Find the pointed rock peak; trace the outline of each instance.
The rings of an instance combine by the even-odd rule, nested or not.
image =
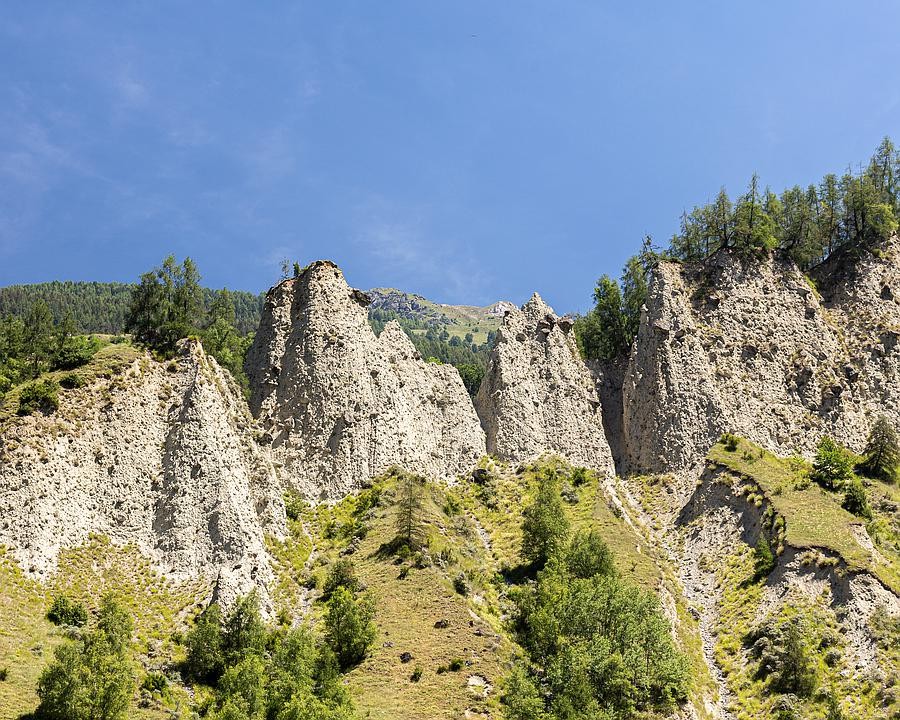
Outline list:
[[[390,320],[384,327],[379,337],[379,344],[386,349],[393,349],[399,351],[405,356],[411,358],[419,358],[418,352],[410,339],[397,320]]]
[[[555,321],[556,315],[553,310],[541,297],[536,291],[527,303],[522,307],[522,311],[528,320],[530,324],[534,325],[546,319],[551,322]]]

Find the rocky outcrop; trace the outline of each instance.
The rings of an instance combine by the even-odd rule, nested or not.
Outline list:
[[[348,286],[338,266],[321,260],[308,266],[299,277],[282,282],[267,293],[261,324],[247,358],[246,368],[252,387],[250,406],[269,434],[275,458],[284,465],[284,477],[308,498],[338,498],[395,464],[435,477],[452,476],[468,470],[484,452],[484,435],[456,368],[424,362],[397,322],[390,322],[377,338],[367,322],[367,295]]]
[[[106,535],[115,543],[133,544],[152,559],[160,570],[175,578],[206,577],[213,585],[215,598],[225,603],[257,586],[266,600],[266,588],[272,576],[265,547],[265,535],[282,536],[285,532],[284,508],[274,467],[254,441],[252,420],[236,384],[197,343],[184,341],[176,358],[163,364],[144,356],[123,373],[62,394],[59,412],[16,420],[3,434],[0,443],[0,543],[8,546],[26,571],[41,577],[52,571],[60,548],[82,545],[92,533]]]
[[[558,453],[573,463],[590,467],[609,473],[613,472],[611,453],[604,434],[601,406],[591,374],[579,356],[572,332],[572,320],[558,317],[536,293],[523,308],[507,312],[500,327],[487,371],[475,399],[475,405],[486,433],[488,451],[505,459],[523,460],[547,451]]]
[[[827,433],[859,451],[876,415],[884,413],[900,424],[900,386],[896,381],[900,314],[890,286],[899,288],[896,239],[881,253],[820,270],[819,283],[828,290],[821,297],[808,279],[788,259],[776,258],[748,262],[729,251],[721,251],[698,267],[662,262],[654,273],[640,330],[631,354],[623,389],[623,429],[626,463],[631,471],[678,471],[697,466],[721,432],[735,432],[779,454],[811,454],[820,437]]]

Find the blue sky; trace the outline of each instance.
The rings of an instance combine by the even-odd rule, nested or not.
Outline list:
[[[754,171],[775,188],[812,181],[866,159],[886,133],[900,141],[900,4],[892,2],[642,2],[324,1],[314,3],[164,2],[9,2],[0,16],[0,284],[62,279],[132,280],[170,253],[195,258],[208,285],[261,291],[277,280],[279,259],[333,258],[356,287],[397,286],[445,302],[487,303],[499,298],[522,302],[536,289],[560,311],[585,309],[598,275],[617,272],[647,232],[661,241],[675,231],[681,211],[708,199],[723,185],[738,193]]]

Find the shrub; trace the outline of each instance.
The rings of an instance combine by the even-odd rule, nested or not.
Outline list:
[[[460,658],[453,658],[449,664],[448,669],[453,672],[457,672],[461,670],[464,666],[464,661]]]
[[[864,458],[857,469],[866,476],[892,482],[896,480],[900,466],[900,441],[894,428],[884,416],[880,416],[874,424],[869,434],[864,452]]]
[[[757,581],[767,577],[775,567],[776,561],[768,541],[765,537],[761,535],[754,549],[754,580]]]
[[[103,598],[96,627],[76,642],[68,642],[56,648],[53,662],[43,671],[38,682],[37,693],[40,700],[35,717],[48,720],[117,720],[125,717],[134,687],[134,678],[128,648],[132,629],[131,618],[110,598]]]
[[[298,493],[291,491],[285,497],[285,512],[288,519],[296,521],[300,519],[306,507],[306,504],[302,497]]]
[[[0,682],[6,681],[8,677],[8,668],[4,667],[0,667]]]
[[[726,451],[730,452],[734,452],[737,450],[739,443],[739,437],[731,433],[725,433],[721,436],[720,441],[724,446]]]
[[[455,591],[462,596],[466,596],[470,593],[470,588],[466,574],[462,571],[453,579],[453,586]]]
[[[582,530],[576,533],[570,543],[565,556],[565,563],[568,571],[574,578],[587,579],[595,576],[608,575],[614,575],[616,571],[612,554],[598,532],[594,528],[588,531]]]
[[[771,620],[750,634],[749,639],[752,643],[752,654],[759,659],[758,676],[762,678],[769,678],[772,688],[778,692],[803,697],[809,697],[815,688],[817,681],[815,662],[808,646],[808,627],[800,616],[780,621]]]
[[[413,682],[418,682],[421,678],[423,674],[423,670],[421,666],[417,665],[414,669],[409,679]]]
[[[51,606],[47,613],[47,619],[57,626],[62,625],[81,627],[87,623],[88,615],[86,608],[80,602],[74,601],[64,595],[58,595],[53,598]]]
[[[155,693],[164,694],[168,688],[168,680],[164,674],[160,672],[149,672],[144,678],[140,687],[150,693]]]
[[[853,476],[853,463],[848,453],[840,447],[828,436],[824,436],[818,445],[811,475],[811,479],[823,487],[830,490],[840,490]]]
[[[327,600],[338,588],[342,587],[354,594],[359,588],[359,582],[355,575],[353,561],[345,557],[337,560],[331,567],[326,577],[323,589],[323,595]]]
[[[571,482],[574,487],[579,487],[587,483],[590,478],[590,471],[584,467],[576,467],[572,470],[571,477]]]
[[[470,396],[474,398],[478,391],[485,373],[485,368],[480,365],[464,363],[455,366]]]
[[[368,596],[357,600],[347,588],[340,587],[335,590],[328,602],[325,620],[325,640],[334,653],[341,668],[346,669],[360,663],[365,657],[375,640],[376,630],[372,620],[374,616],[374,604]]]
[[[61,387],[68,389],[74,389],[83,387],[86,383],[86,382],[82,376],[75,373],[68,373],[61,378],[59,382]]]
[[[567,572],[563,563],[552,561],[539,575],[536,585],[522,587],[513,594],[518,611],[515,623],[517,638],[528,654],[528,660],[514,670],[507,682],[503,700],[509,711],[506,716],[516,719],[578,717],[623,718],[657,714],[664,715],[686,697],[689,681],[687,661],[675,647],[669,623],[654,595],[614,575],[597,574],[585,579],[574,577]]]
[[[99,343],[95,338],[84,336],[73,336],[66,339],[55,355],[52,364],[53,369],[70,370],[87,364],[96,353],[99,348]]]
[[[863,486],[859,478],[854,477],[845,484],[845,492],[842,507],[855,515],[870,520],[872,519],[872,512]]]
[[[56,411],[59,405],[58,396],[59,384],[50,378],[30,383],[23,388],[20,394],[18,414],[22,416],[32,414],[36,409],[48,414]]]

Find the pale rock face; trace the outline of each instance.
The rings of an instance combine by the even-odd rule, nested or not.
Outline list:
[[[15,422],[3,435],[0,456],[0,543],[7,545],[26,571],[41,577],[53,571],[60,548],[83,544],[91,532],[106,535],[115,543],[133,544],[153,560],[159,570],[176,579],[206,577],[214,586],[214,597],[225,604],[256,587],[267,605],[266,587],[272,578],[264,541],[266,534],[282,538],[286,532],[283,502],[273,465],[256,445],[250,415],[234,381],[195,343],[184,341],[173,365],[152,362],[148,355],[119,376],[61,394],[61,406],[55,415],[26,417]]]
[[[842,271],[841,279],[831,276],[829,267],[821,268],[817,283],[825,289],[822,300],[793,262],[772,258],[745,263],[731,252],[721,252],[699,267],[662,262],[651,280],[647,303],[625,377],[623,392],[623,429],[626,464],[633,471],[668,472],[695,468],[722,432],[734,432],[782,455],[799,453],[809,457],[824,433],[859,452],[874,419],[882,413],[899,425],[897,369],[900,312],[891,286],[900,294],[896,237],[879,257],[869,254]]]
[[[424,362],[397,322],[390,322],[377,338],[367,321],[368,296],[349,287],[337,265],[321,260],[309,266],[299,277],[283,282],[269,291],[258,332],[245,364],[252,388],[250,407],[271,436],[274,456],[285,468],[284,476],[301,494],[313,499],[336,499],[363,485],[367,480],[395,464],[434,477],[454,476],[469,469],[485,451],[484,435],[456,368]]]
[[[550,307],[536,294],[521,308],[508,311],[499,330],[488,369],[474,402],[486,432],[488,452],[509,460],[524,460],[548,451],[559,454],[575,464],[589,467],[611,474],[613,470],[612,458],[603,429],[601,406],[591,374],[579,356],[572,331],[572,322],[567,318],[558,318]]]

